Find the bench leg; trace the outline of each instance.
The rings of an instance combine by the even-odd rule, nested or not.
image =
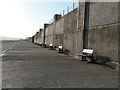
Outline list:
[[[88,63],[93,63],[93,55],[92,57],[91,55],[90,60],[88,60]]]
[[[82,56],[81,62],[82,61],[86,61],[86,56]]]

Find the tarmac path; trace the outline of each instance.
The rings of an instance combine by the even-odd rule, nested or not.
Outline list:
[[[57,52],[53,50],[49,50],[48,48],[44,48],[34,44],[24,41],[20,41],[22,42],[17,42],[12,48],[5,52],[5,53],[2,57],[2,88],[117,88],[118,86],[118,71],[108,68],[104,67],[100,65],[83,62],[80,61],[80,59],[77,59],[73,57],[58,53]]]
[[[4,52],[11,48],[16,44],[19,42],[17,41],[7,40],[5,41],[0,41],[0,47],[2,48],[0,48],[2,52]]]

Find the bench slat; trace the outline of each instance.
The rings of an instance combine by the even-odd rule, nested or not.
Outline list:
[[[83,53],[85,53],[92,54],[93,52],[93,50],[89,49],[83,49]]]

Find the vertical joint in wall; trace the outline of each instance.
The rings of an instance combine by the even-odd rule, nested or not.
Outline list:
[[[88,37],[89,23],[89,12],[90,6],[90,2],[85,2],[85,12],[84,21],[84,25],[83,38],[83,49],[86,48],[88,48]]]
[[[44,26],[44,32],[43,43],[45,43],[45,38],[46,28],[47,28],[49,24],[45,23]]]

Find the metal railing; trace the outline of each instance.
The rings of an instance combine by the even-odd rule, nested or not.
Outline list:
[[[47,23],[50,24],[54,22],[54,19],[52,19]]]
[[[76,9],[77,7],[78,9],[78,2],[73,2],[75,3],[71,3],[73,4],[63,10],[61,10],[63,11],[59,13],[62,17],[67,14]],[[50,24],[54,22],[54,19],[52,19],[47,23]]]
[[[74,2],[76,3],[72,3],[72,5],[64,9],[60,14],[63,16],[69,13],[75,9],[78,8],[78,2]]]

